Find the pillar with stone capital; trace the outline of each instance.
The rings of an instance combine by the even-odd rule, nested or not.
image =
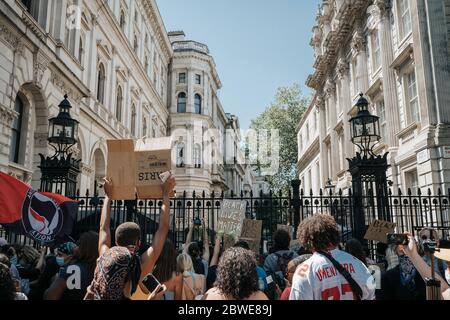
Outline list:
[[[322,169],[322,175],[321,180],[319,183],[320,187],[324,186],[327,178],[329,174],[328,169],[328,164],[327,149],[325,144],[323,141],[326,135],[326,129],[327,131],[325,117],[326,117],[325,110],[325,102],[323,94],[318,94],[316,101],[316,105],[319,112],[319,138],[320,160],[320,165]]]
[[[330,140],[331,154],[333,155],[338,154],[338,139],[337,132],[333,129],[337,122],[336,108],[337,104],[336,85],[335,81],[332,79],[328,79],[325,88],[325,95],[328,102],[327,105],[329,120],[328,122],[330,126]],[[334,179],[337,174],[339,170],[339,165],[338,161],[331,161],[331,172],[329,173],[329,177]]]
[[[360,92],[367,92],[369,85],[367,62],[366,51],[367,50],[366,45],[366,40],[363,33],[362,28],[358,26],[355,32],[351,43],[352,51],[352,55],[356,57],[357,63],[356,77],[357,85],[356,87],[358,92],[355,92],[356,95]]]
[[[351,97],[349,71],[349,65],[348,61],[344,58],[340,58],[337,64],[337,72],[338,78],[341,84],[341,94],[340,99],[341,107],[343,111],[344,135],[345,142],[344,143],[344,150],[345,158],[350,158],[354,156],[354,146],[351,141],[350,126],[348,125],[349,117],[348,113],[353,105]]]
[[[384,101],[386,108],[386,119],[388,123],[387,137],[383,137],[386,141],[390,148],[398,146],[398,140],[396,135],[400,130],[400,123],[397,91],[391,89],[396,87],[396,78],[394,69],[390,67],[394,59],[393,46],[392,40],[389,1],[383,0],[377,0],[374,5],[372,14],[375,20],[377,20],[381,50],[381,59],[383,78],[383,91]]]

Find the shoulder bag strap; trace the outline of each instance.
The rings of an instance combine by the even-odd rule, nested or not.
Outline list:
[[[328,259],[347,281],[352,289],[353,292],[359,300],[361,300],[363,295],[363,291],[359,285],[353,278],[347,270],[337,261],[329,254],[322,251],[318,251],[318,253],[324,256]]]

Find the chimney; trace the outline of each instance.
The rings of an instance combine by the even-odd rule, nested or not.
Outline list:
[[[171,43],[179,41],[184,41],[185,39],[185,35],[184,31],[180,30],[182,31],[174,31],[168,32],[168,36],[170,40]]]

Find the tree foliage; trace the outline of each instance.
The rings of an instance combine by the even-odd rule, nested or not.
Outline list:
[[[290,181],[297,177],[297,172],[296,168],[298,148],[297,143],[297,127],[303,114],[307,107],[309,99],[303,96],[298,83],[291,86],[279,88],[272,103],[259,116],[252,120],[250,127],[258,132],[265,129],[269,131],[273,129],[279,129],[279,167],[277,172],[267,177],[272,190],[277,192],[280,190],[285,191],[289,189],[290,185]],[[262,164],[258,161],[255,165],[257,171],[263,174],[270,164]],[[258,145],[258,152],[260,147],[260,142]]]

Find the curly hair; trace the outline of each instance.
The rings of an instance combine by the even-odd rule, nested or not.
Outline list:
[[[315,250],[320,251],[328,249],[330,245],[337,245],[339,242],[339,233],[338,226],[336,222],[332,216],[327,214],[317,214],[304,220],[299,224],[297,232],[297,238],[303,245],[307,247]]]
[[[257,265],[255,256],[253,252],[240,247],[233,247],[225,251],[219,263],[217,271],[217,279],[214,285],[223,295],[231,297],[237,300],[241,300],[249,297],[250,295],[259,290],[258,281],[256,270]]]
[[[0,263],[0,300],[15,300],[15,295],[16,291],[15,287],[14,282],[11,276],[9,267],[3,263]]]

